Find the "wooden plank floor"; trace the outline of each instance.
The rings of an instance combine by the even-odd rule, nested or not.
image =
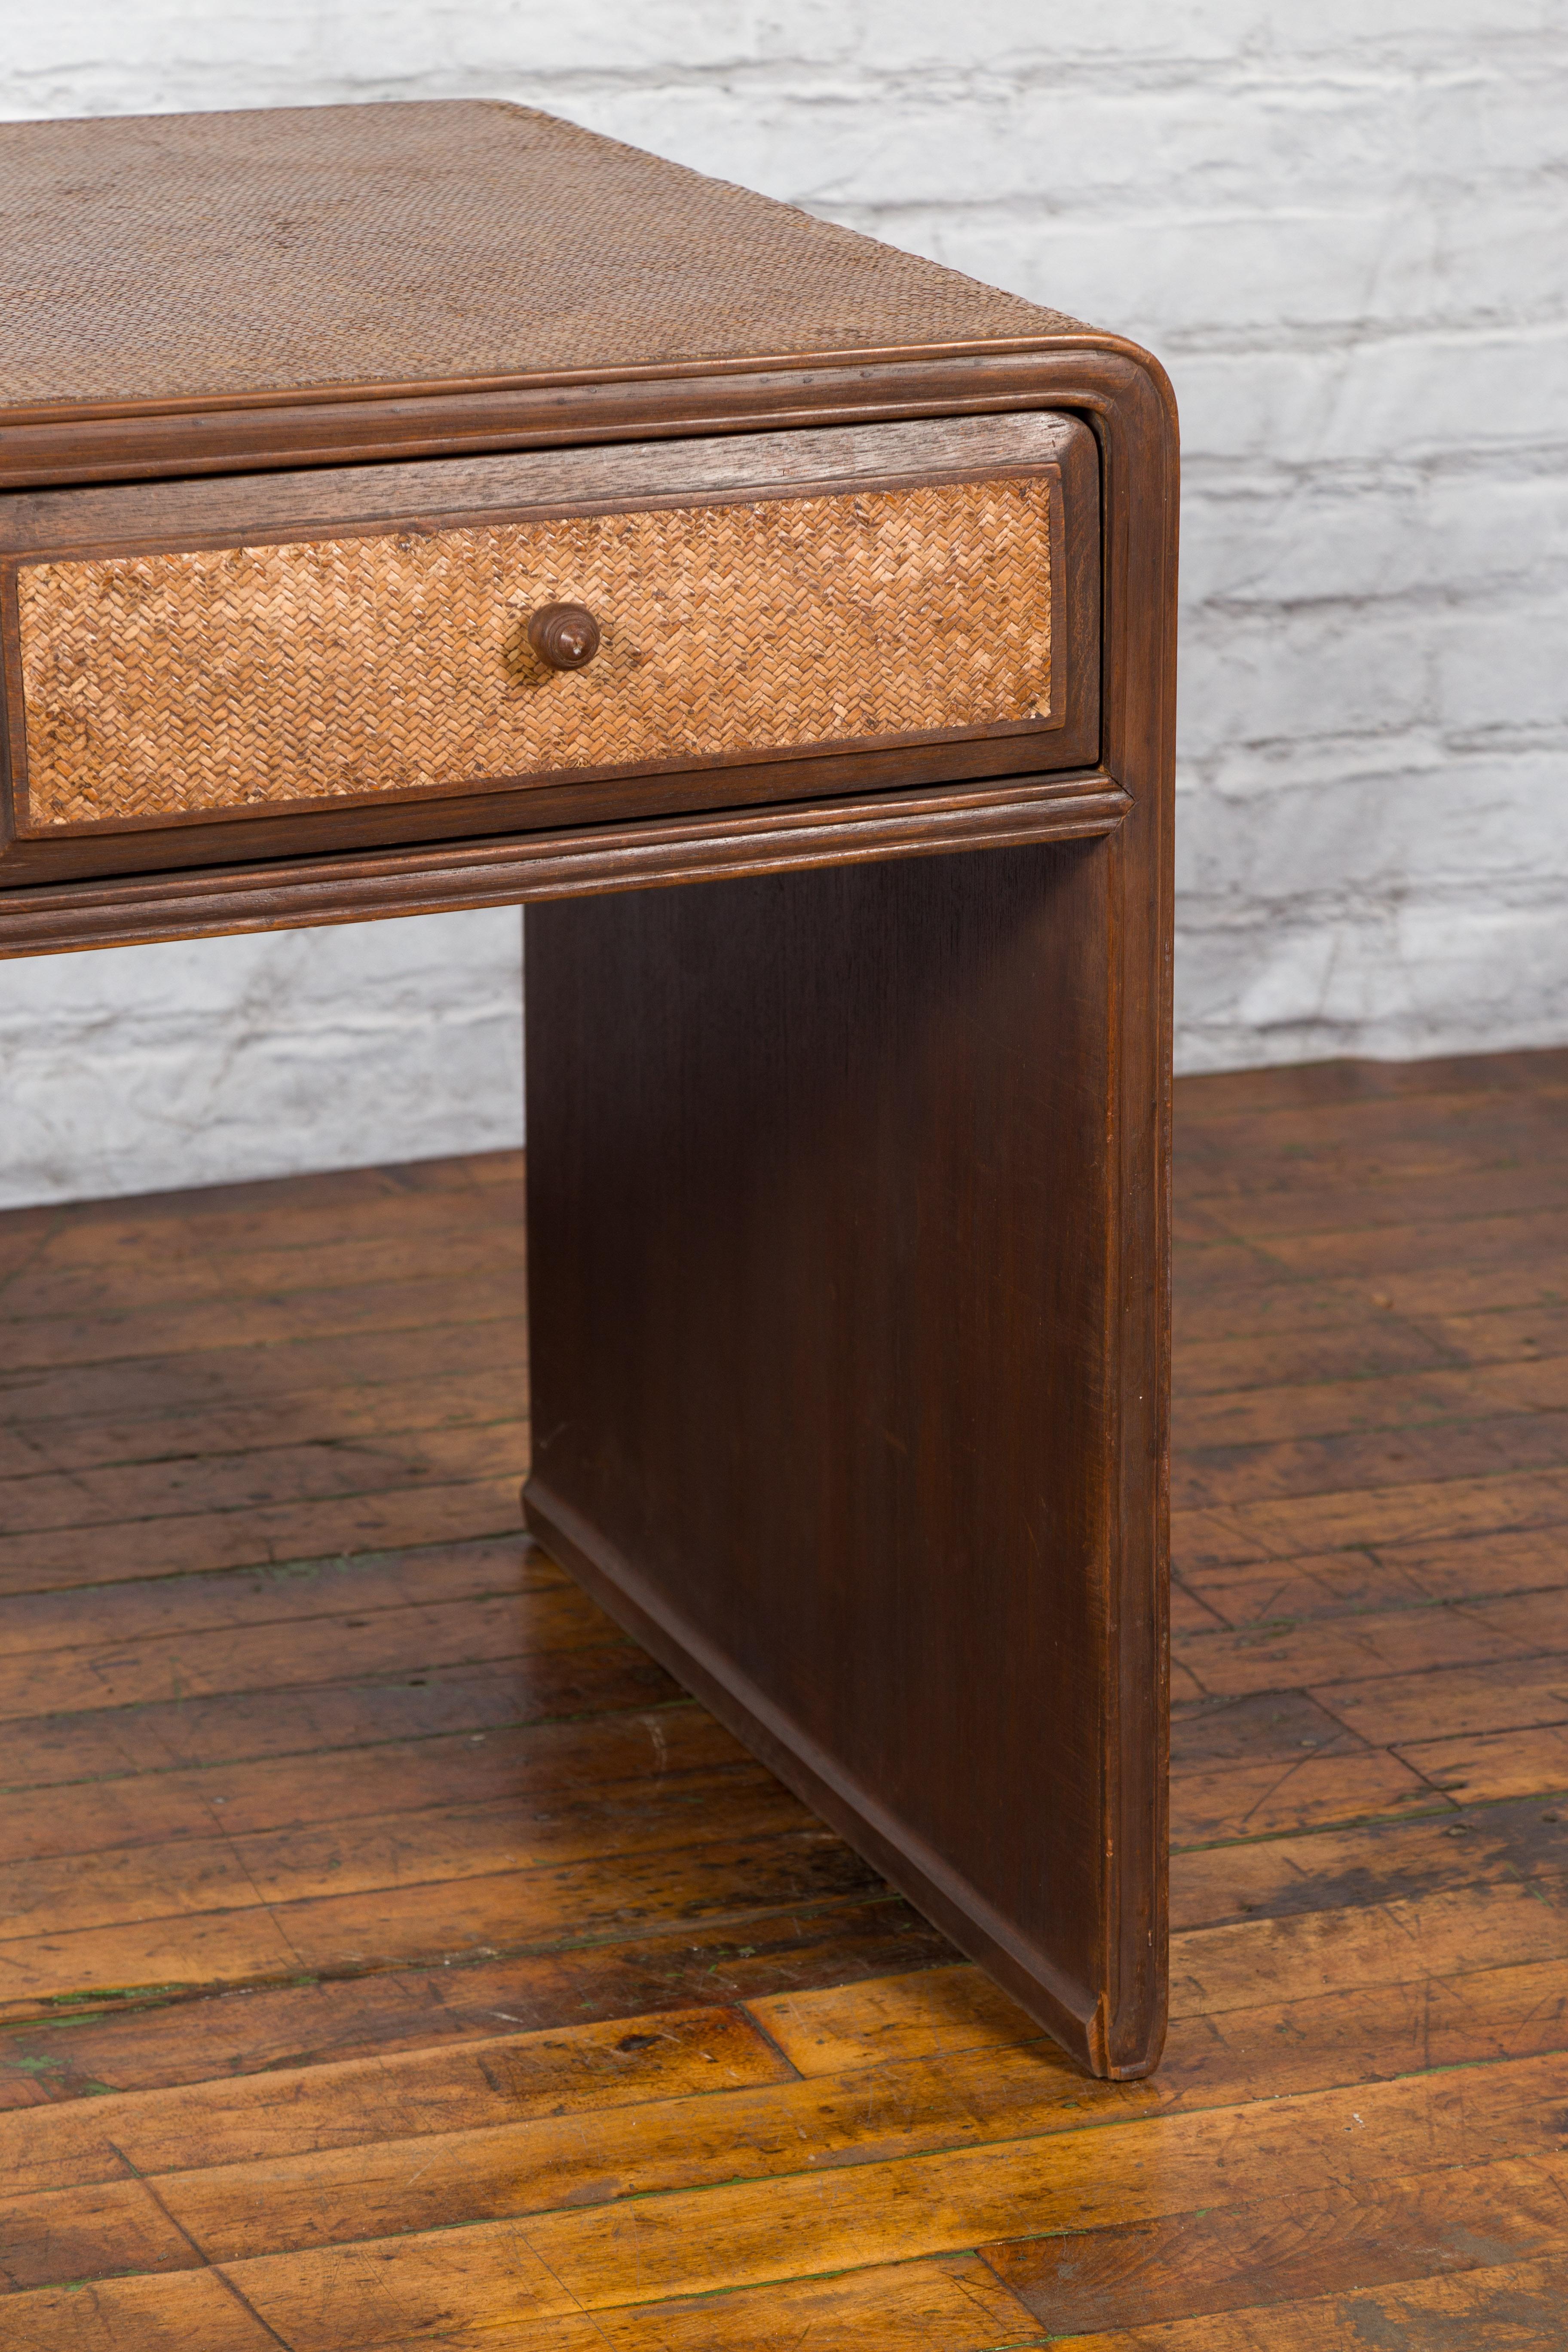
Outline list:
[[[524,1437],[519,1167],[503,1156],[0,1218],[3,1780],[0,2179],[5,2352],[325,2352],[441,2344],[501,2352],[958,2352],[1050,2343],[1213,2352],[1568,2345],[1568,1053],[1393,1068],[1344,1066],[1189,1082],[1180,1092],[1174,2026],[1162,2073],[1140,2085],[1090,2084],[516,1535]]]

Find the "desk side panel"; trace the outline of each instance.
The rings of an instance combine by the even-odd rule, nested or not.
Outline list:
[[[1111,1362],[1110,847],[1104,841],[994,850],[538,908],[528,919],[530,1211],[536,1445],[531,1519],[619,1616],[1080,2056],[1102,2070],[1108,1914],[1105,1811],[1115,1420]],[[1153,1704],[1128,1736],[1157,1743]]]

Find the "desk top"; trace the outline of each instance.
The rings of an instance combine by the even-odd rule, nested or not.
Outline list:
[[[517,105],[461,100],[16,123],[0,125],[0,422],[304,398],[605,378],[678,366],[1029,345],[1075,331],[1076,321],[784,205]]]

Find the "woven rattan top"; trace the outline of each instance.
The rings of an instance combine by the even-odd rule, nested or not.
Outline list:
[[[246,398],[344,387],[611,373],[643,366],[1038,339],[1071,330],[1077,322],[781,205],[521,107],[466,100],[0,124],[0,409]]]

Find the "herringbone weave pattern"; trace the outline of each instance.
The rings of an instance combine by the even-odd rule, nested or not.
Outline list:
[[[1042,341],[1074,331],[1077,321],[824,220],[523,107],[493,101],[441,100],[0,123],[0,406],[174,399],[364,384],[520,380],[565,372],[595,375],[665,363]]]
[[[531,775],[997,725],[1047,716],[1051,687],[1050,478],[1038,475],[961,483],[225,550],[37,563],[19,571],[29,829],[482,785]],[[528,614],[552,600],[584,603],[601,621],[603,649],[583,672],[552,673],[527,648]]]

